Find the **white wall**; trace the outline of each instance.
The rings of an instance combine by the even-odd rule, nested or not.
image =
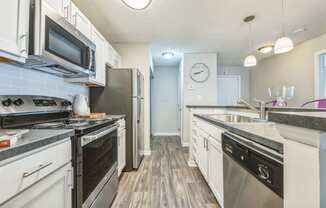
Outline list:
[[[283,85],[295,86],[295,97],[287,103],[291,106],[299,106],[305,102],[314,99],[314,95],[315,91],[314,87],[315,83],[314,76],[314,53],[326,49],[326,34],[323,35],[295,46],[294,50],[288,53],[273,56],[259,61],[256,67],[251,70],[251,99],[257,98],[266,100],[270,99],[268,95],[268,87],[275,87]]]
[[[63,78],[37,71],[23,68],[12,65],[5,64],[1,63],[0,66],[0,95],[37,95],[57,97],[64,98],[72,101],[72,96],[76,94],[83,94],[88,96],[88,89],[86,86],[65,82]]]
[[[184,106],[189,105],[217,105],[217,53],[193,53],[191,54],[185,54],[182,61],[183,69],[182,68],[183,76],[183,95],[182,118],[182,136],[181,141],[184,146],[187,146],[189,142],[189,126],[190,115],[188,109]],[[209,67],[210,71],[210,77],[206,82],[202,83],[196,83],[190,78],[189,74],[192,66],[197,63],[204,63]]]
[[[138,68],[142,72],[144,77],[144,82],[145,92],[144,99],[145,116],[144,123],[144,154],[150,154],[150,53],[148,44],[114,44],[114,47],[119,53],[122,57],[122,68]]]
[[[168,67],[161,66],[155,67],[154,78],[152,79],[151,98],[151,108],[152,118],[151,123],[152,131],[153,135],[178,135],[179,122],[178,119],[178,82],[179,70],[178,66],[172,67]]]
[[[241,98],[246,100],[249,101],[250,99],[250,72],[247,68],[239,66],[219,66],[217,72],[218,75],[239,75],[241,78]]]

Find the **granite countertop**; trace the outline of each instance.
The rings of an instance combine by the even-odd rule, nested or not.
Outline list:
[[[291,112],[326,112],[326,109],[315,108],[311,108],[303,107],[305,108],[299,107],[266,107],[266,110],[268,111],[272,111]],[[186,105],[187,108],[210,108],[229,109],[250,109],[246,106],[242,105],[231,105],[227,106],[219,105]],[[259,109],[258,105],[257,108],[258,109]]]
[[[17,141],[13,146],[5,148],[0,148],[0,162],[5,160],[28,152],[59,141],[65,139],[74,135],[74,130],[48,130],[38,129],[34,129],[32,130],[28,130],[28,132],[26,133],[20,138]]]
[[[238,123],[226,122],[216,119],[211,115],[195,114],[196,117],[200,118],[220,127],[224,128],[231,132],[249,139],[263,145],[273,149],[279,152],[279,153],[283,153],[283,145],[286,140],[290,140],[314,147],[320,149],[326,149],[326,132],[317,129],[305,128],[306,125],[298,126],[289,125],[285,122],[274,122],[269,121],[265,122],[245,123]],[[305,116],[297,113],[291,113],[290,115]],[[278,113],[281,115],[289,116],[288,113]]]
[[[195,116],[212,124],[216,125],[229,131],[233,133],[249,139],[260,144],[268,147],[282,154],[283,152],[283,141],[282,143],[283,138],[278,133],[276,129],[274,124],[270,122],[245,123],[238,123],[226,122],[212,117],[212,115],[195,114]]]

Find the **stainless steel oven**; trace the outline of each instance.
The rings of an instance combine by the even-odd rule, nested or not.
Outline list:
[[[28,51],[29,55],[27,60],[24,66],[53,74],[58,76],[69,77],[76,77],[91,76],[95,74],[95,54],[96,48],[95,44],[80,32],[70,23],[55,10],[51,7],[43,0],[31,0],[30,18],[29,43]]]
[[[114,124],[115,125],[108,126],[92,132],[81,137],[82,155],[82,180],[83,208],[95,207],[98,208],[107,208],[112,202],[116,194],[118,181],[117,170],[117,133],[118,125]]]

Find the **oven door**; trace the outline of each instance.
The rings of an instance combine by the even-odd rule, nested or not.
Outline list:
[[[73,73],[86,76],[95,74],[95,51],[96,45],[80,32],[63,17],[59,14],[44,1],[35,0],[35,4],[33,9],[31,22],[33,22],[31,30],[32,34],[30,36],[30,49],[29,54],[39,57],[43,62],[39,63],[50,68],[58,68],[63,74],[65,70]]]
[[[113,125],[98,130],[82,137],[81,138],[83,161],[82,176],[83,186],[83,207],[87,208],[91,206],[95,199],[97,199],[99,195],[103,188],[115,173],[117,169],[117,133],[118,125]]]

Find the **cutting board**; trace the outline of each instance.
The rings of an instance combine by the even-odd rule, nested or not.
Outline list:
[[[93,119],[97,119],[102,118],[106,116],[106,113],[92,113],[86,116],[77,116],[80,118]]]

